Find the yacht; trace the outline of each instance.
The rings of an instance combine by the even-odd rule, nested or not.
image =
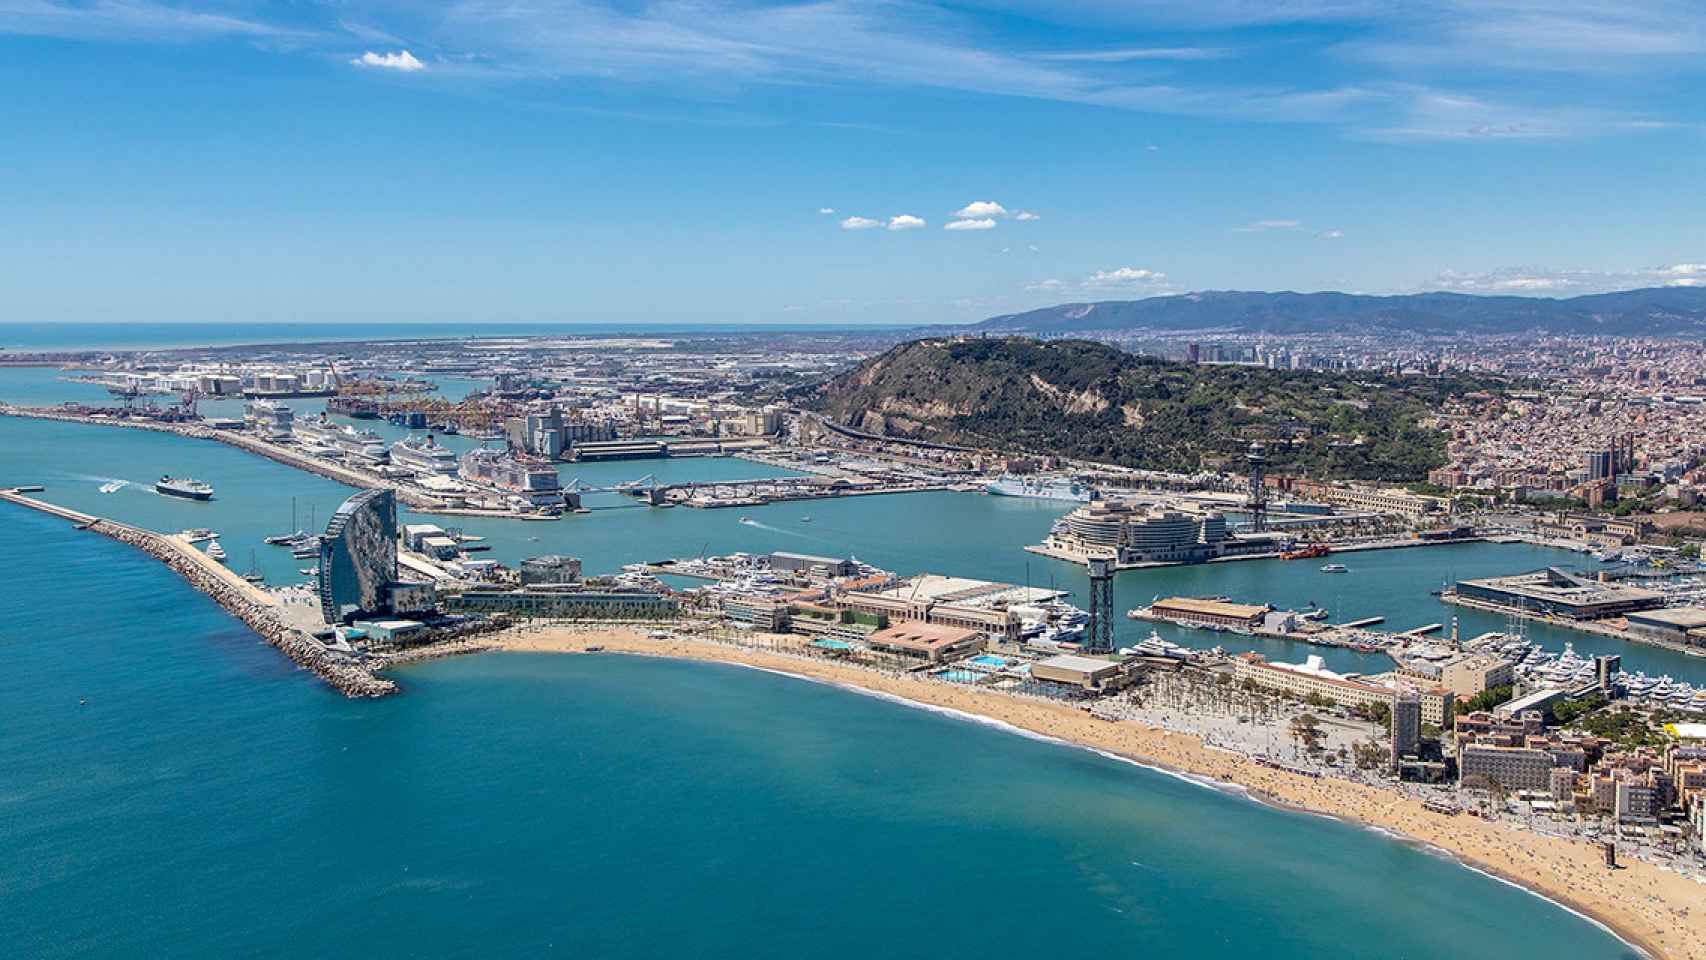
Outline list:
[[[182,498],[203,501],[211,500],[214,490],[209,484],[189,478],[174,478],[168,475],[155,482],[154,489],[160,494]]]
[[[220,562],[224,562],[227,556],[226,552],[218,541],[210,541],[206,548],[206,552],[209,557]]]

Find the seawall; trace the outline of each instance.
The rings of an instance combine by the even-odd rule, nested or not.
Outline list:
[[[215,563],[187,544],[149,530],[74,511],[7,490],[0,490],[0,499],[68,520],[80,527],[140,549],[170,569],[244,623],[270,645],[344,695],[353,698],[385,696],[399,691],[396,682],[374,676],[370,669],[333,654],[306,633],[285,623],[266,593],[222,569],[209,568]]]

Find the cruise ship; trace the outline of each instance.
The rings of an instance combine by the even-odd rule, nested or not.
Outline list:
[[[335,445],[348,459],[352,458],[373,463],[384,463],[389,461],[389,451],[382,437],[374,431],[357,429],[350,426],[343,426],[338,430]]]
[[[1027,477],[1011,475],[1005,475],[986,485],[985,491],[993,495],[1042,499],[1081,503],[1086,503],[1095,498],[1095,488],[1066,477]]]
[[[170,476],[163,476],[154,486],[155,491],[164,495],[188,499],[204,501],[212,499],[214,490],[209,484],[189,478],[174,478]]]
[[[448,448],[436,443],[430,434],[420,438],[410,437],[392,445],[390,449],[390,459],[393,464],[413,470],[418,473],[454,476],[458,472],[459,464],[456,454]]]
[[[464,481],[522,497],[536,507],[561,509],[565,503],[558,472],[549,463],[522,460],[507,451],[479,447],[464,454],[460,461],[459,476]]]

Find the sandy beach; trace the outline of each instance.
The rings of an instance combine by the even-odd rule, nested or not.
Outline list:
[[[1419,801],[1390,790],[1333,778],[1314,778],[1268,767],[1233,753],[1208,747],[1197,737],[1141,725],[1097,719],[1077,707],[885,673],[833,661],[678,637],[658,640],[636,630],[561,627],[510,632],[481,639],[495,649],[519,652],[578,653],[596,645],[608,652],[731,663],[785,672],[992,719],[1028,731],[1169,770],[1241,787],[1260,800],[1369,825],[1438,849],[1491,874],[1516,883],[1596,919],[1654,956],[1676,960],[1706,960],[1706,886],[1651,864],[1629,859],[1613,872],[1604,867],[1599,848],[1586,842],[1542,835],[1465,814],[1450,816],[1426,812]]]

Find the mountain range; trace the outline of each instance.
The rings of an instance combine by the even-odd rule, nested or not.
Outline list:
[[[1290,334],[1323,333],[1353,334],[1490,335],[1531,332],[1566,335],[1655,336],[1706,336],[1706,287],[1661,287],[1562,298],[1474,295],[1442,292],[1384,296],[1338,293],[1206,291],[1141,299],[1071,303],[990,318],[970,328],[992,332],[1044,334],[1188,331]]]

